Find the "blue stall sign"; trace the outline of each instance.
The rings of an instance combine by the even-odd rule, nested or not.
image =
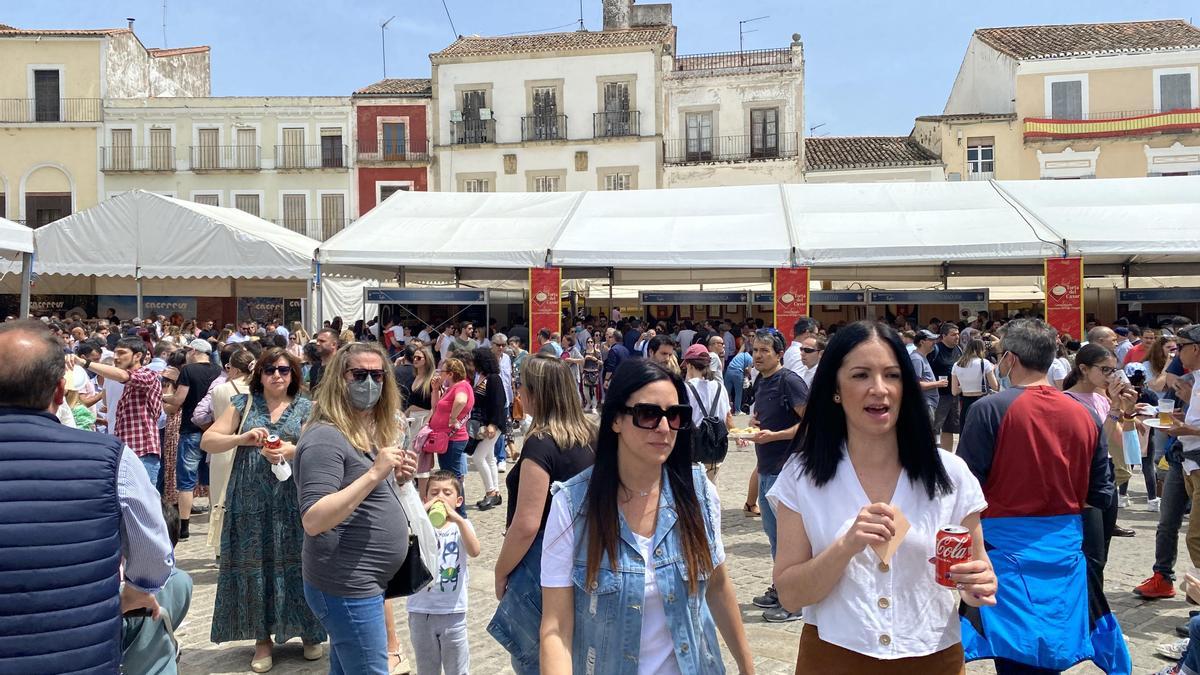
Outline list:
[[[481,304],[486,302],[486,291],[474,289],[390,289],[386,288],[378,289],[369,289],[364,289],[364,299],[365,303],[388,304],[423,305],[440,304],[458,304],[462,305]]]
[[[767,291],[765,292],[753,292],[753,303],[761,305],[774,305],[774,296],[773,292]]]
[[[852,304],[866,304],[866,297],[867,293],[864,291],[810,291],[809,298],[810,305],[818,304],[829,305]]]
[[[1178,302],[1200,302],[1200,288],[1155,288],[1153,289],[1117,289],[1117,303]]]
[[[639,300],[641,305],[699,305],[712,304],[745,305],[749,295],[745,292],[691,291],[682,292],[641,292]]]
[[[869,291],[870,304],[959,304],[982,303],[988,302],[988,291],[960,290],[924,290],[920,291]]]

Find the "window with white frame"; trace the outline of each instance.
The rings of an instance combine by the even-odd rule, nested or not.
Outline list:
[[[388,198],[397,192],[402,191],[412,191],[414,187],[412,182],[403,182],[401,183],[376,183],[377,193],[377,203],[381,203]]]
[[[252,215],[261,217],[261,196],[255,193],[250,194],[236,194],[234,197],[234,207]]]
[[[282,194],[282,212],[281,225],[295,232],[302,234],[307,234],[307,195],[302,193]]]
[[[556,192],[560,191],[560,176],[556,175],[540,175],[534,177],[534,192]]]
[[[618,172],[605,175],[605,190],[609,191],[626,190],[632,189],[632,174],[625,172]]]
[[[213,206],[220,206],[220,193],[197,193],[193,195],[193,200],[195,203]]]
[[[490,182],[488,179],[478,178],[472,178],[463,180],[463,192],[490,192]]]
[[[981,143],[969,144],[967,148],[967,158],[968,172],[973,174],[994,172],[994,146],[990,143],[985,144]]]
[[[1083,81],[1079,79],[1055,81],[1050,82],[1051,118],[1061,120],[1075,120],[1082,119],[1084,114],[1084,92]]]
[[[1159,83],[1159,98],[1158,105],[1160,111],[1183,110],[1192,108],[1192,74],[1187,72],[1176,72],[1174,73],[1166,73],[1158,75]]]
[[[345,194],[322,194],[320,199],[322,236],[323,240],[333,236],[342,230],[346,225]]]

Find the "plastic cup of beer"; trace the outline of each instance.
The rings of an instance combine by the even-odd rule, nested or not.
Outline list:
[[[1173,414],[1176,402],[1172,399],[1161,399],[1158,403],[1158,420],[1161,425],[1174,425],[1174,420]]]

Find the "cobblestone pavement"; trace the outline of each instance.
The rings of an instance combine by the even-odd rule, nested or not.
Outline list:
[[[793,673],[801,622],[767,625],[750,599],[764,590],[771,572],[768,544],[758,519],[742,516],[748,478],[755,463],[752,449],[733,449],[721,471],[718,485],[723,507],[723,534],[730,573],[734,580],[758,673]],[[1168,662],[1154,655],[1155,646],[1174,639],[1174,627],[1186,621],[1188,607],[1179,593],[1175,599],[1145,602],[1130,593],[1130,589],[1149,575],[1154,555],[1154,533],[1158,515],[1146,511],[1142,482],[1138,476],[1131,487],[1132,507],[1121,511],[1120,523],[1137,531],[1137,537],[1113,540],[1106,575],[1106,591],[1132,649],[1135,674],[1154,673]],[[178,634],[183,646],[181,673],[188,674],[249,672],[253,642],[214,644],[208,641],[217,572],[211,549],[206,546],[207,514],[191,518],[192,537],[177,548],[177,565],[194,576],[195,590],[190,613]],[[480,513],[471,508],[469,512],[482,543],[481,557],[470,561],[470,589],[469,634],[473,674],[512,673],[506,653],[484,630],[495,608],[491,569],[500,549],[504,515],[503,507]],[[275,673],[326,674],[329,661],[304,662],[298,640],[275,649]],[[406,614],[401,603],[397,603],[396,614],[404,652],[409,653]],[[473,504],[483,493],[477,473],[467,479],[468,503]],[[994,673],[989,662],[969,665],[970,674]],[[1073,674],[1102,672],[1087,663],[1068,671]],[[1186,566],[1186,549],[1181,542],[1181,572]]]

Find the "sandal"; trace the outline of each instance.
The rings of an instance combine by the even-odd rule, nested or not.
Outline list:
[[[409,675],[411,670],[406,658],[399,650],[394,652],[389,652],[389,675]],[[396,658],[396,666],[390,665],[393,658]]]
[[[748,502],[745,502],[743,508],[744,516],[749,518],[752,517],[760,517],[761,513],[757,505],[753,505]]]

